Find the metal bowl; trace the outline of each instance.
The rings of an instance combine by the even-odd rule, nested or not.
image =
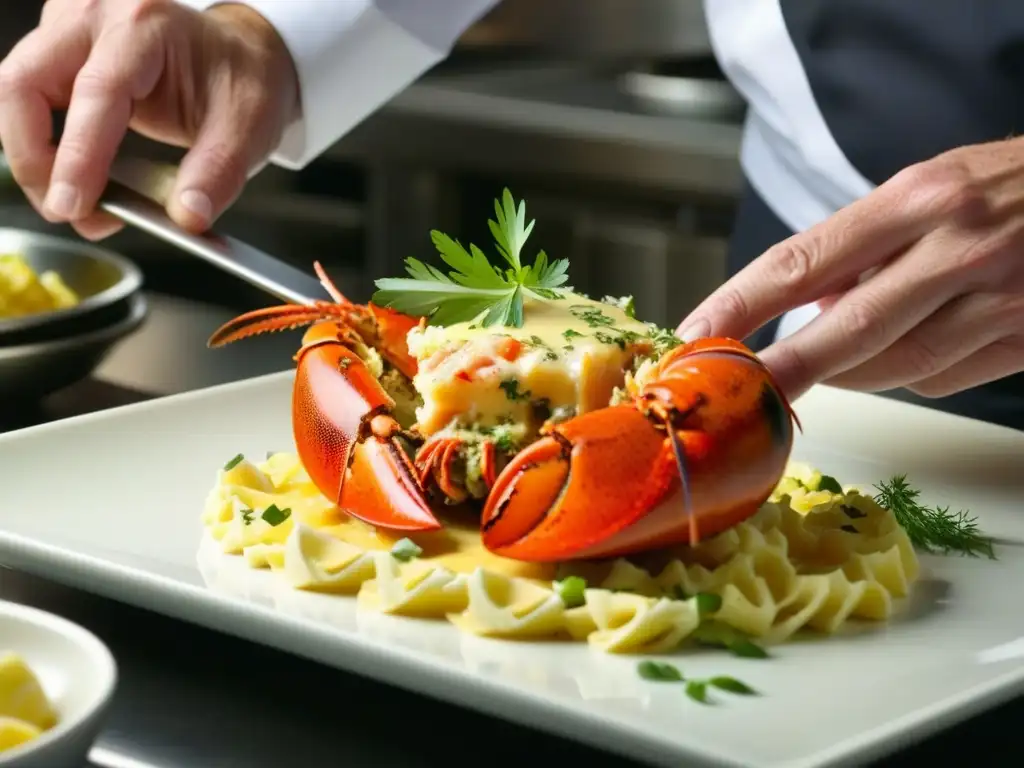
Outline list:
[[[148,310],[147,303],[142,293],[138,292],[124,299],[117,306],[121,318],[102,327],[79,334],[21,345],[0,347],[0,402],[8,404],[39,401],[48,395],[88,377],[110,353],[117,343],[141,326]]]
[[[38,273],[53,269],[82,300],[72,307],[12,318],[0,318],[0,348],[12,345],[21,345],[30,340],[42,340],[42,335],[49,339],[76,334],[90,315],[104,312],[139,291],[143,282],[141,270],[130,261],[110,251],[85,243],[32,231],[0,228],[0,254],[18,254]]]

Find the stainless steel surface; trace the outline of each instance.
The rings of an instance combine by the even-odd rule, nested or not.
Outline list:
[[[49,340],[19,345],[0,347],[0,400],[5,408],[40,399],[51,393],[84,379],[92,373],[113,349],[115,345],[139,327],[146,316],[147,303],[140,291],[123,301],[123,317],[114,322],[78,335],[64,336]]]
[[[686,116],[735,119],[743,114],[745,103],[727,82],[689,77],[674,76],[642,71],[634,71],[619,75],[618,80],[623,90],[655,111]]]
[[[44,330],[43,326],[58,324],[68,327],[89,315],[123,301],[141,288],[143,280],[142,273],[135,264],[114,252],[79,241],[19,229],[1,228],[0,233],[0,254],[21,255],[38,274],[52,269],[83,299],[76,306],[12,318],[0,318],[0,345],[5,344],[4,337],[16,333],[22,337],[27,331]]]
[[[561,57],[586,58],[612,58],[708,54],[711,50],[702,0],[504,0],[486,16],[468,30],[458,44],[464,48],[527,49]]]
[[[307,304],[317,299],[331,300],[315,277],[235,238],[212,231],[198,235],[183,230],[168,216],[163,206],[154,200],[161,198],[159,194],[148,196],[130,187],[127,179],[144,177],[149,164],[121,158],[112,170],[111,179],[100,203],[100,207],[124,221],[227,272],[260,289],[287,302]]]
[[[144,327],[118,345],[96,370],[95,378],[115,385],[158,395],[171,394],[287,370],[294,368],[294,356],[299,348],[304,329],[265,334],[217,349],[207,348],[206,341],[212,332],[234,315],[232,311],[212,304],[152,293],[147,293],[150,311]]]
[[[740,119],[701,119],[653,112],[638,105],[608,73],[572,66],[517,66],[492,71],[429,77],[405,90],[328,150],[325,158],[430,169],[440,174],[485,173],[509,180],[527,174],[581,187],[597,184],[622,192],[640,193],[668,200],[707,197],[733,203],[743,186],[738,156],[742,132]]]

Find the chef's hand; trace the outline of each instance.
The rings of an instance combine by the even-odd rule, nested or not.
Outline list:
[[[191,149],[183,161],[175,188],[168,202],[168,214],[184,227],[201,232],[238,196],[249,174],[263,163],[298,110],[297,77],[288,51],[272,27],[255,12],[239,4],[219,5],[202,14],[169,0],[47,0],[38,27],[18,43],[0,66],[0,141],[14,177],[38,211],[51,222],[70,222],[85,237],[98,240],[121,228],[117,220],[95,208],[107,181],[110,165],[128,128],[155,140]],[[65,128],[58,147],[53,146],[51,110],[67,108]]]
[[[1024,370],[1024,144],[1020,138],[956,149],[900,172],[865,197],[816,226],[771,248],[709,296],[678,326],[680,336],[728,336],[741,339],[785,311],[817,301],[823,312],[804,328],[766,348],[760,355],[792,399],[818,382],[871,392],[903,386],[927,398],[944,396]]]

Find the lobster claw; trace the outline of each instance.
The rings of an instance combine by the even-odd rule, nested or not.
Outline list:
[[[592,411],[546,430],[543,437],[516,455],[498,477],[483,512],[482,537],[485,548],[502,557],[539,562],[620,556],[679,544],[695,544],[752,516],[770,494],[785,469],[793,439],[789,406],[761,362],[741,344],[710,340],[704,344],[682,346],[665,357],[653,379],[640,387],[633,403]]]
[[[299,459],[316,487],[347,513],[369,524],[395,530],[426,531],[442,527],[431,511],[411,460],[398,440],[399,426],[389,414],[395,404],[358,355],[340,341],[331,322],[310,328],[299,356],[300,360],[293,392],[293,431]]]
[[[619,550],[617,539],[651,511],[676,480],[674,460],[663,436],[643,414],[628,404],[587,413],[549,430],[548,434],[517,454],[498,478],[483,512],[482,537],[485,548],[500,556],[529,561],[553,561],[602,556]],[[673,528],[688,530],[689,524],[676,512],[665,525],[657,526],[643,541],[670,539]]]

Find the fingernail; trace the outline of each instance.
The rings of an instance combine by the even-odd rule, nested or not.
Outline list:
[[[64,219],[72,219],[76,214],[80,196],[77,188],[66,182],[58,182],[51,187],[44,201],[44,207],[53,216]]]
[[[179,199],[182,206],[196,216],[206,223],[210,222],[213,214],[212,203],[207,195],[197,190],[186,190],[180,194]]]
[[[700,338],[704,338],[710,334],[710,325],[708,321],[702,318],[691,324],[676,334],[685,342],[690,342]]]

